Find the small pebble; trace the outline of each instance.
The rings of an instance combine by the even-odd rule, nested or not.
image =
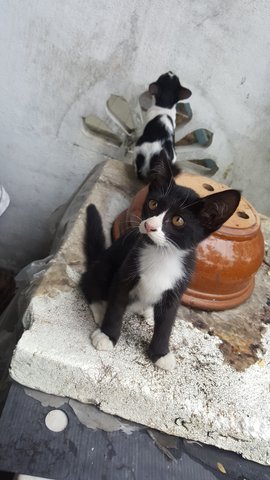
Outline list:
[[[67,427],[68,423],[68,418],[65,412],[61,410],[55,409],[56,410],[52,410],[46,415],[45,419],[45,423],[48,429],[54,432],[60,432],[64,430]]]
[[[223,465],[224,464],[222,464],[219,462],[217,462],[217,467],[218,469],[221,473],[225,474],[227,473]]]

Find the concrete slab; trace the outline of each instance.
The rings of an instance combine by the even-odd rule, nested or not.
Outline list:
[[[126,207],[139,185],[134,179],[132,168],[113,159],[96,167],[73,198],[60,223],[54,246],[55,254],[35,291],[31,295],[30,302],[24,316],[25,331],[15,350],[11,367],[11,377],[23,385],[52,394],[70,397],[85,403],[96,404],[105,412],[169,433],[241,453],[246,458],[265,464],[270,464],[270,367],[270,310],[269,303],[270,289],[269,264],[264,263],[257,275],[255,292],[244,305],[230,311],[210,313],[194,311],[180,306],[171,342],[177,361],[177,368],[171,372],[157,370],[145,355],[145,348],[151,337],[151,328],[137,315],[126,315],[122,336],[115,349],[110,352],[95,351],[88,338],[95,328],[90,310],[78,290],[77,283],[84,268],[82,245],[86,204],[93,202],[102,213],[108,242],[111,224],[116,215]],[[262,227],[269,247],[270,231],[270,220],[264,217],[262,221]]]

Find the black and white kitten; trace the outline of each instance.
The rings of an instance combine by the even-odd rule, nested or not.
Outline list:
[[[154,313],[154,330],[148,353],[158,367],[168,370],[174,368],[175,362],[173,354],[169,352],[169,340],[179,304],[180,298],[189,283],[195,264],[195,248],[200,242],[217,229],[233,214],[240,200],[240,193],[236,190],[227,190],[201,198],[191,189],[176,185],[163,151],[157,167],[153,172],[148,194],[143,206],[141,221],[138,226],[115,241],[109,248],[105,249],[104,235],[100,215],[94,205],[88,206],[85,250],[87,257],[88,267],[81,280],[81,288],[95,315],[102,315],[101,327],[94,332],[91,337],[94,347],[99,350],[111,350],[117,342],[120,336],[124,312],[128,308],[139,313],[145,312],[146,317],[151,309]]]
[[[189,98],[192,92],[180,84],[178,77],[171,72],[169,72],[160,76],[157,81],[149,85],[149,91],[154,99],[154,105],[147,110],[147,121],[142,135],[137,141],[135,148],[135,167],[138,178],[142,180],[148,180],[149,172],[154,168],[159,156],[161,150],[165,150],[168,160],[170,161],[173,173],[179,173],[174,164],[176,157],[174,147],[175,139],[176,104],[181,100]]]

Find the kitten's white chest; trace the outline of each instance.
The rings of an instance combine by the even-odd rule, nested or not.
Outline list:
[[[131,293],[131,299],[145,308],[156,303],[161,299],[162,295],[165,291],[173,288],[177,281],[181,280],[185,275],[185,268],[183,262],[187,252],[180,251],[173,247],[172,249],[162,248],[158,248],[155,246],[150,245],[144,247],[141,252],[139,259],[139,269],[140,279],[138,283]]]

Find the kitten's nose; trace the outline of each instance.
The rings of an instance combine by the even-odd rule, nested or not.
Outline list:
[[[144,226],[147,233],[151,232],[152,231],[156,231],[157,229],[149,224],[146,220],[144,223]]]

